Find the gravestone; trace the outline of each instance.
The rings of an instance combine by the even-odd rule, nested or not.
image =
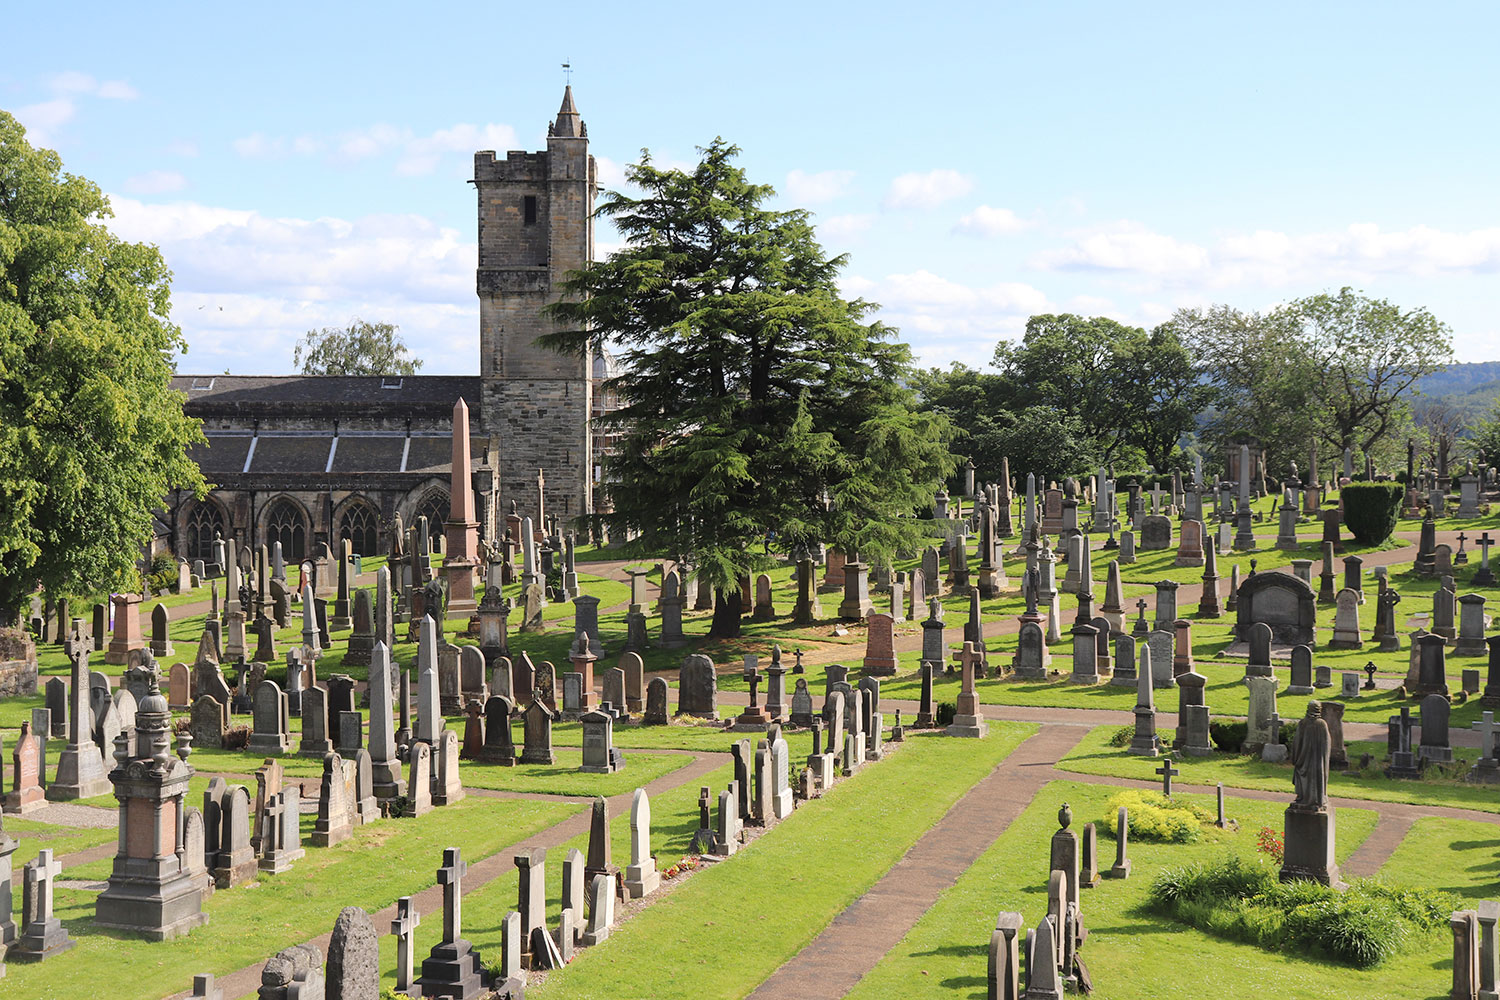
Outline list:
[[[1171,548],[1172,528],[1169,517],[1156,514],[1144,517],[1140,531],[1140,538],[1136,547],[1141,551],[1150,551],[1165,550]]]
[[[1286,645],[1313,645],[1315,641],[1316,600],[1310,586],[1290,574],[1274,572],[1252,573],[1239,587],[1236,627],[1236,639],[1248,643],[1251,627],[1258,622],[1270,626],[1273,642]]]
[[[350,906],[343,909],[336,920],[329,943],[325,993],[326,1000],[379,1000],[380,967],[378,935],[369,914],[361,908]]]
[[[319,791],[317,819],[309,839],[316,846],[327,847],[348,839],[352,836],[353,822],[353,803],[348,800],[345,787],[343,761],[337,753],[330,752],[323,757],[323,773]]]
[[[1359,595],[1353,590],[1346,588],[1339,591],[1335,601],[1336,608],[1333,635],[1328,645],[1329,649],[1359,649],[1363,644],[1359,620]]]
[[[514,704],[510,699],[502,695],[492,695],[484,705],[484,744],[476,759],[505,766],[514,766],[516,759],[511,722]]]
[[[552,726],[555,715],[543,702],[536,700],[527,707],[523,714],[524,743],[521,758],[522,763],[552,765],[555,761],[552,746]]]
[[[278,755],[287,753],[290,747],[287,697],[278,685],[271,680],[263,680],[254,688],[253,701],[253,729],[247,749],[249,753],[259,755]]]
[[[1297,645],[1292,648],[1290,666],[1290,682],[1286,693],[1290,695],[1308,695],[1314,693],[1312,651],[1308,645]]]
[[[1421,703],[1421,741],[1419,755],[1420,763],[1451,763],[1453,759],[1452,749],[1449,740],[1449,727],[1451,715],[1451,707],[1448,699],[1440,695],[1435,694],[1424,697]]]
[[[415,741],[408,747],[408,771],[406,805],[401,815],[408,818],[416,818],[430,813],[433,807],[431,790],[432,780],[432,748],[427,742]]]
[[[582,732],[582,762],[579,770],[585,773],[608,774],[622,769],[625,765],[621,751],[612,745],[613,715],[597,710],[581,716]]]
[[[450,847],[444,850],[442,867],[437,870],[437,881],[442,886],[443,932],[441,942],[434,946],[428,957],[422,964],[422,975],[415,981],[424,996],[469,1000],[485,995],[484,972],[481,956],[463,936],[462,915],[462,883],[468,867],[459,849]]]
[[[894,676],[897,672],[898,661],[894,647],[894,619],[890,614],[874,613],[867,617],[867,647],[862,666],[866,676]]]
[[[679,698],[677,714],[717,720],[718,716],[717,705],[717,679],[713,661],[703,654],[692,654],[684,658],[679,674]]]
[[[667,725],[670,721],[668,715],[668,684],[664,678],[658,677],[652,679],[647,686],[645,709],[642,721],[642,725]]]

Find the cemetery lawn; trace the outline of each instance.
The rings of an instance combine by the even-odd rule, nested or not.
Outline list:
[[[629,752],[625,754],[625,768],[612,774],[583,773],[578,770],[582,757],[582,750],[554,745],[555,764],[551,765],[519,764],[512,767],[485,764],[473,761],[461,761],[461,774],[464,787],[516,792],[526,792],[578,797],[611,796],[630,792],[692,763],[693,757],[686,754],[653,754],[646,752]]]
[[[629,983],[628,995],[657,998],[742,997],[815,938],[829,922],[880,878],[975,783],[1037,728],[1030,725],[992,722],[989,736],[981,742],[914,735],[888,759],[837,785],[827,797],[802,804],[794,814],[730,860],[710,866],[618,928],[602,946],[585,950],[568,967],[550,975],[537,994],[579,1000],[620,997],[622,983]]]
[[[1468,820],[1428,817],[1418,819],[1408,831],[1402,842],[1381,870],[1381,878],[1388,883],[1453,892],[1471,903],[1495,897],[1495,885],[1500,879],[1500,860],[1495,854],[1500,832],[1494,825]],[[1451,859],[1450,863],[1434,865],[1434,858]]]
[[[358,905],[372,912],[431,885],[444,847],[459,846],[471,862],[543,830],[579,810],[576,804],[471,797],[416,820],[385,820],[356,829],[351,839],[329,848],[315,848],[305,842],[315,817],[302,816],[305,856],[288,873],[216,893],[204,903],[211,922],[170,945],[116,935],[93,927],[96,893],[59,888],[56,913],[78,943],[66,960],[35,964],[9,963],[5,980],[6,995],[42,998],[96,996],[100,983],[110,982],[109,996],[117,1000],[149,1000],[188,988],[195,973],[210,972],[221,976],[248,965],[260,965],[280,949],[330,931],[342,906]]]
[[[116,828],[76,828],[49,824],[17,816],[7,815],[4,821],[4,831],[18,840],[18,847],[10,859],[18,877],[23,865],[35,858],[39,850],[50,847],[55,858],[116,841],[118,834]],[[19,885],[16,885],[17,896],[19,900]],[[64,878],[73,877],[65,873]]]
[[[1106,879],[1082,894],[1083,922],[1091,934],[1080,952],[1095,984],[1095,996],[1112,1000],[1195,1000],[1205,997],[1321,998],[1339,996],[1408,998],[1434,996],[1447,977],[1440,971],[1451,949],[1446,930],[1411,940],[1411,949],[1375,969],[1359,970],[1321,960],[1296,958],[1204,934],[1143,906],[1153,877],[1164,867],[1215,859],[1227,851],[1255,859],[1256,833],[1263,825],[1281,831],[1283,804],[1229,798],[1225,811],[1240,824],[1238,833],[1207,828],[1200,843],[1166,845],[1130,840],[1131,876],[1123,881]],[[1046,785],[1025,811],[931,907],[897,946],[847,995],[852,1000],[984,996],[989,940],[998,911],[1020,911],[1026,928],[1034,928],[1047,911],[1046,873],[1050,835],[1057,830],[1056,809],[1065,800],[1073,806],[1075,830],[1090,820],[1100,824],[1099,846],[1101,871],[1114,864],[1115,839],[1102,833],[1106,802],[1118,789],[1059,781]],[[1377,821],[1372,811],[1342,808],[1337,813],[1337,854],[1342,863],[1369,834]],[[1179,796],[1213,811],[1212,796]]]
[[[1381,773],[1379,759],[1384,753],[1384,743],[1352,741],[1346,745],[1351,762],[1356,762],[1361,753],[1370,752],[1377,760],[1368,771],[1330,772],[1329,796],[1376,801],[1406,803],[1423,806],[1449,806],[1500,814],[1500,802],[1492,786],[1478,785],[1451,778],[1389,779]],[[1292,793],[1292,769],[1290,764],[1269,764],[1248,756],[1223,754],[1217,751],[1209,758],[1172,754],[1174,765],[1180,769],[1179,783],[1187,785],[1214,785]],[[1132,756],[1123,748],[1108,745],[1118,726],[1095,727],[1056,766],[1057,770],[1147,781],[1160,785],[1160,778],[1154,773],[1161,759]]]

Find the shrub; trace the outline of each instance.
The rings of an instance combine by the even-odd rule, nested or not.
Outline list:
[[[1192,843],[1201,839],[1203,826],[1215,818],[1204,809],[1182,801],[1171,800],[1159,793],[1140,790],[1128,790],[1112,796],[1096,825],[1098,829],[1110,835],[1114,835],[1119,807],[1124,806],[1128,811],[1129,837],[1143,841],[1163,843]]]
[[[1210,721],[1210,734],[1213,741],[1221,750],[1227,753],[1236,754],[1240,752],[1249,727],[1246,722]]]
[[[251,727],[246,725],[230,726],[226,731],[223,742],[223,749],[228,750],[243,750],[247,748],[252,732]]]
[[[1284,862],[1284,842],[1283,837],[1270,827],[1262,827],[1257,835],[1257,851],[1270,857],[1278,866]]]
[[[944,702],[937,705],[935,722],[938,727],[944,727],[951,725],[956,715],[956,705],[952,703],[948,703]]]
[[[1405,490],[1400,483],[1376,482],[1372,483],[1352,483],[1342,489],[1345,524],[1356,539],[1362,543],[1370,545],[1381,543],[1391,536],[1396,527]]]
[[[1109,738],[1108,745],[1114,748],[1122,748],[1128,746],[1132,741],[1135,729],[1133,725],[1126,725],[1118,728]]]
[[[1154,908],[1209,933],[1275,950],[1299,953],[1321,952],[1338,961],[1358,967],[1375,966],[1401,951],[1415,929],[1426,930],[1441,927],[1460,902],[1445,891],[1392,888],[1373,881],[1358,880],[1343,894],[1312,881],[1279,882],[1268,866],[1229,854],[1216,862],[1163,869],[1153,882],[1148,897]]]

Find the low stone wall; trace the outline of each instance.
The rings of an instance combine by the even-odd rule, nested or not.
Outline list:
[[[37,693],[38,670],[35,647],[29,635],[22,629],[9,628],[0,630],[0,698],[21,695],[33,695]]]

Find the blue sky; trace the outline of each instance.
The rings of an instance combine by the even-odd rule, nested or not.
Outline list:
[[[1500,256],[1498,6],[1491,4],[1200,4],[787,4],[396,4],[231,6],[72,4],[65,19],[36,4],[7,15],[7,59],[0,66],[0,106],[113,197],[121,235],[160,244],[174,273],[174,314],[191,344],[182,371],[290,372],[293,343],[308,329],[360,318],[397,322],[430,373],[478,371],[472,155],[476,149],[540,148],[561,96],[565,59],[607,185],[646,147],[659,162],[691,164],[697,147],[720,135],[740,145],[751,178],[776,186],[780,204],[813,210],[825,247],[851,255],[844,288],[878,302],[925,364],[986,364],[997,340],[1016,337],[1033,312],[1076,311],[1152,326],[1179,307],[1224,302],[1249,310],[1347,284],[1410,307],[1425,306],[1452,326],[1459,360],[1500,359],[1500,321],[1493,310]]]

